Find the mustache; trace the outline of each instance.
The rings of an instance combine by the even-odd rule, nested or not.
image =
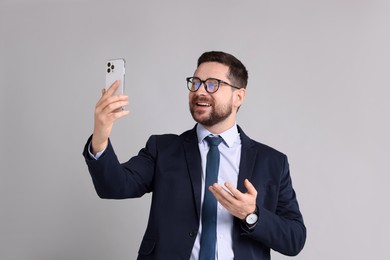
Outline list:
[[[209,104],[213,103],[212,99],[208,98],[204,96],[194,96],[191,101],[192,101],[193,104],[198,103],[202,103],[200,102],[207,103],[211,103]]]

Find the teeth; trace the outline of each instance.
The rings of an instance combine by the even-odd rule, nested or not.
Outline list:
[[[210,104],[206,103],[197,103],[197,105],[202,106],[210,106]]]

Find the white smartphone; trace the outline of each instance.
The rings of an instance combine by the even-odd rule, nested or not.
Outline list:
[[[120,85],[117,90],[114,94],[115,95],[123,94],[125,90],[125,60],[122,58],[118,59],[113,59],[107,60],[106,65],[106,85],[105,83],[106,91],[116,80],[120,80]]]

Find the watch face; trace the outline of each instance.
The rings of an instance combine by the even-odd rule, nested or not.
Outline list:
[[[252,225],[256,223],[258,219],[258,216],[254,213],[251,214],[246,217],[246,220],[247,224]]]

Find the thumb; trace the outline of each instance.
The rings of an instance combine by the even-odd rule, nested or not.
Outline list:
[[[250,181],[247,179],[245,179],[244,184],[248,192],[248,194],[257,195],[257,191]]]

